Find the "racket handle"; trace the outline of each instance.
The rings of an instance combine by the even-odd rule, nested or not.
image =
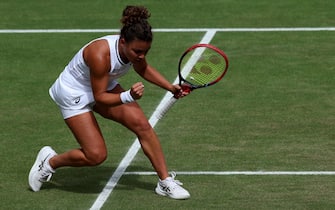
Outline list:
[[[162,119],[163,117],[172,106],[176,103],[178,99],[172,96],[170,99],[157,110],[158,111],[156,117],[157,115],[157,119]]]

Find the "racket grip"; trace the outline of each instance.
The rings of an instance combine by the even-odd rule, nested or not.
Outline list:
[[[162,105],[163,106],[159,108],[156,117],[157,115],[157,119],[162,119],[163,117],[168,111],[177,101],[178,99],[172,96],[167,102]]]

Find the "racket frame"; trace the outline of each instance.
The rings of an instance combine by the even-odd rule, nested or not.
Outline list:
[[[192,46],[185,51],[182,55],[179,60],[178,67],[178,72],[179,84],[184,92],[190,92],[195,89],[207,87],[212,85],[216,83],[222,79],[225,75],[228,69],[228,58],[224,52],[218,48],[212,45],[208,44],[199,43]],[[204,48],[202,52],[200,51],[199,55],[200,54],[207,48],[209,48],[215,51],[221,55],[224,59],[226,64],[223,73],[216,79],[206,84],[200,85],[195,85],[185,79],[184,78],[182,74],[183,69],[181,68],[182,62],[185,56],[191,51],[195,49],[200,47]],[[172,106],[177,102],[179,98],[179,94],[175,94],[158,110],[156,115],[157,119],[162,119],[163,117]],[[185,77],[189,74],[191,70],[192,65],[191,63],[189,69],[187,69]],[[193,65],[195,64],[197,60],[196,59]]]
[[[185,51],[179,59],[178,68],[179,85],[182,87],[183,91],[189,91],[189,92],[195,89],[207,87],[212,85],[216,83],[222,79],[225,75],[227,72],[229,64],[228,58],[226,54],[223,51],[216,47],[210,44],[200,43],[192,46]],[[208,83],[202,85],[198,85],[192,84],[192,82],[186,80],[182,74],[182,70],[184,70],[181,68],[182,62],[185,56],[191,51],[197,48],[201,48],[200,47],[210,48],[219,54],[224,58],[226,64],[224,70],[220,76],[214,80]],[[188,74],[185,76],[186,77]]]

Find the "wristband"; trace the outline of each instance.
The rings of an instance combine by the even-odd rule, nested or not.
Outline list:
[[[120,95],[121,102],[124,104],[133,102],[136,100],[131,96],[130,91],[131,90],[126,90],[128,91],[121,92]]]

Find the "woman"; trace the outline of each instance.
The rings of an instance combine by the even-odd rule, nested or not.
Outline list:
[[[43,183],[49,180],[57,168],[68,166],[76,167],[83,166],[95,166],[104,162],[107,156],[106,144],[93,112],[94,111],[104,117],[120,123],[136,134],[144,152],[151,162],[160,179],[155,190],[157,194],[177,199],[186,199],[190,197],[189,192],[180,186],[180,182],[174,179],[174,175],[169,177],[166,164],[159,140],[156,134],[136,101],[141,98],[144,92],[144,85],[140,82],[133,84],[129,90],[125,91],[116,79],[124,75],[132,67],[144,79],[181,97],[188,94],[182,91],[180,85],[173,85],[169,82],[154,68],[147,63],[145,57],[151,47],[152,37],[151,27],[147,20],[151,16],[146,8],[139,6],[127,6],[123,12],[121,22],[123,26],[119,35],[106,36],[95,40],[84,46],[73,58],[49,90],[50,96],[60,108],[63,118],[81,147],[58,155],[51,147],[47,146],[41,149],[29,174],[29,185],[33,191],[39,191]]]

